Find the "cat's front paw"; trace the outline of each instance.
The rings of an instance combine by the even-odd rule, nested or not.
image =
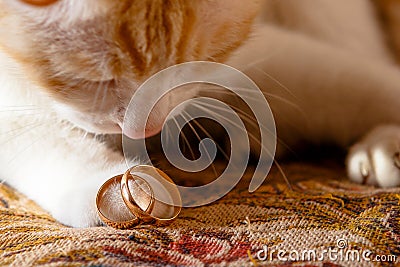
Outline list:
[[[104,182],[117,175],[122,174],[125,172],[127,168],[125,163],[121,163],[118,167],[100,171],[91,175],[88,173],[80,177],[76,177],[63,186],[57,186],[52,192],[45,196],[43,196],[44,204],[44,208],[47,209],[56,220],[65,225],[79,228],[99,226],[102,224],[97,212],[96,202],[96,198],[98,191]]]
[[[350,149],[347,159],[347,171],[349,178],[353,181],[365,184],[369,184],[384,187],[394,187],[400,185],[400,126],[383,126],[377,128],[372,131],[364,138]]]
[[[93,184],[79,185],[77,184],[75,188],[70,188],[70,190],[60,190],[59,195],[50,200],[53,203],[47,208],[53,217],[62,224],[69,226],[82,228],[85,227],[92,227],[101,225],[101,222],[97,212],[95,200],[99,185],[98,183],[91,183]]]

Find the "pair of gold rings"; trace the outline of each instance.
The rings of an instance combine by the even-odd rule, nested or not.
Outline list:
[[[104,183],[99,190],[96,199],[97,210],[100,218],[105,224],[118,229],[127,229],[143,223],[159,225],[167,224],[174,220],[179,214],[181,210],[182,203],[179,191],[177,187],[169,177],[162,171],[152,166],[140,165],[130,169],[122,175],[115,176]]]

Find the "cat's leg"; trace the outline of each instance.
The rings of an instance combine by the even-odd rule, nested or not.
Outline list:
[[[359,183],[377,185],[384,187],[391,187],[400,185],[400,125],[387,125],[378,127],[369,133],[350,149],[347,160],[347,169],[349,177],[352,180]]]
[[[329,143],[346,148],[370,131],[380,125],[385,124],[400,125],[400,116],[398,110],[400,102],[400,68],[395,65],[374,60],[309,38],[303,35],[283,30],[277,27],[265,26],[256,33],[257,37],[249,41],[229,63],[245,72],[258,84],[268,100],[273,111],[277,126],[278,136],[288,147],[293,147],[300,143],[309,142],[314,144]],[[392,137],[384,135],[381,139],[388,138],[384,142],[391,143]],[[395,185],[399,182],[393,181],[391,183],[385,182],[381,186]],[[387,163],[382,163],[382,168],[387,168]]]
[[[276,24],[285,29],[302,34],[323,42],[332,44],[343,49],[350,50],[355,53],[376,59],[382,61],[393,62],[393,60],[387,46],[378,15],[371,0],[356,0],[344,2],[340,1],[320,0],[288,0],[282,1],[268,0],[264,0],[265,4],[262,12],[263,20]],[[395,14],[394,2],[391,11]]]
[[[95,200],[98,189],[108,179],[118,174],[124,173],[128,168],[122,155],[108,148],[103,144],[79,130],[75,130],[67,124],[50,120],[34,120],[34,116],[24,115],[17,124],[3,120],[0,124],[0,143],[2,143],[2,150],[0,156],[0,179],[21,192],[36,202],[60,222],[70,226],[79,227],[95,226],[100,223],[96,210]],[[23,126],[24,118],[27,123]]]

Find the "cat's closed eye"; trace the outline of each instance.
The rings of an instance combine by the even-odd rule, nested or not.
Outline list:
[[[44,6],[52,4],[58,1],[59,0],[23,0],[21,1],[31,5],[40,6]]]

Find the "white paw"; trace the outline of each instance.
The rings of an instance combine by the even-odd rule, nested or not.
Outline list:
[[[48,208],[52,216],[59,222],[68,226],[77,227],[92,227],[102,225],[99,216],[98,218],[95,200],[98,188],[100,188],[98,184],[94,183],[91,185],[77,185],[76,188],[72,188],[69,190],[62,190],[59,196],[52,200],[54,204]]]
[[[90,227],[103,225],[97,213],[96,200],[97,192],[105,181],[117,175],[124,173],[127,169],[126,164],[122,163],[117,167],[97,172],[97,173],[81,177],[63,185],[65,186],[57,188],[56,193],[45,197],[46,201],[45,207],[56,220],[68,226],[77,227]]]
[[[394,187],[400,185],[400,126],[383,126],[377,128],[372,131],[364,138],[350,149],[347,159],[347,170],[349,178],[353,181],[360,183],[374,185],[382,187]]]

